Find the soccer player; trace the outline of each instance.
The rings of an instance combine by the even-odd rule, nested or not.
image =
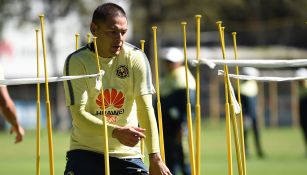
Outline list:
[[[301,80],[297,83],[299,83],[299,105],[300,125],[303,135],[304,144],[305,154],[306,159],[307,157],[307,108],[306,110],[307,102],[307,80]],[[296,71],[296,76],[306,76],[307,74],[307,69],[305,68],[301,68]]]
[[[260,136],[260,132],[258,124],[257,115],[257,102],[258,86],[256,81],[254,80],[247,80],[242,82],[240,85],[240,89],[243,114],[244,118],[244,131],[245,149],[246,157],[248,158],[250,154],[248,144],[248,134],[251,129],[252,129],[254,136],[255,146],[257,154],[259,158],[264,158],[264,153],[262,147]],[[251,67],[245,67],[242,69],[242,73],[247,75],[254,76],[258,76],[260,72],[256,69]]]
[[[14,103],[10,96],[6,86],[2,86],[1,84],[0,89],[0,108],[5,118],[11,125],[11,133],[16,132],[15,143],[18,143],[22,141],[24,136],[24,130],[20,124],[19,123],[17,117],[16,108]],[[1,66],[0,68],[0,79],[3,79],[4,77],[3,70]]]
[[[163,59],[162,64],[165,68],[165,74],[162,78],[160,82],[161,105],[163,106],[162,112],[163,120],[163,129],[165,134],[164,138],[166,163],[168,167],[173,175],[179,174],[186,175],[190,175],[191,173],[189,160],[189,156],[188,136],[186,103],[187,101],[185,71],[184,60],[184,56],[183,52],[179,49],[175,47],[170,47],[162,50],[161,58]],[[188,68],[188,80],[190,95],[191,108],[194,109],[195,105],[195,91],[196,85],[195,78]]]
[[[128,28],[128,21],[124,10],[116,4],[112,3],[106,3],[97,7],[93,14],[92,21],[90,27],[93,36],[97,37],[97,47],[101,69],[106,72],[102,78],[102,85],[104,92],[104,100],[100,93],[101,82],[94,78],[83,79],[67,81],[64,85],[67,105],[71,111],[72,119],[72,129],[70,145],[70,149],[67,153],[67,159],[65,175],[73,174],[84,175],[99,175],[104,174],[104,143],[102,118],[104,112],[107,120],[109,148],[110,173],[113,175],[136,174],[166,175],[171,174],[169,170],[162,161],[159,151],[159,143],[158,132],[152,102],[152,95],[154,91],[152,84],[150,67],[147,58],[141,50],[125,42],[125,39]],[[94,44],[91,43],[69,55],[64,66],[64,75],[74,75],[93,74],[98,72]],[[141,159],[140,140],[145,138],[145,142],[149,156],[149,172]],[[105,112],[101,107],[102,99],[104,102]]]

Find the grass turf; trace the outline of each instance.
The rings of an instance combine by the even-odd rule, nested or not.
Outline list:
[[[266,155],[264,159],[257,158],[253,145],[252,134],[247,142],[250,144],[250,156],[247,160],[247,174],[250,175],[293,175],[291,174],[299,175],[307,173],[307,157],[305,157],[302,136],[299,128],[273,128],[269,129],[263,128],[261,131],[261,138],[264,150]],[[31,175],[35,174],[36,164],[36,136],[35,131],[27,131],[24,142],[17,144],[13,144],[14,137],[6,132],[0,132],[0,143],[1,147],[0,152],[0,175]],[[208,124],[202,125],[202,136],[201,173],[203,175],[223,175],[227,174],[227,151],[225,131],[224,123],[217,125]],[[55,175],[63,174],[63,172],[65,165],[65,156],[69,143],[69,133],[63,132],[53,132],[54,160]],[[40,174],[44,175],[49,174],[49,167],[48,146],[47,133],[44,129],[41,134],[41,169]],[[234,144],[232,145],[233,161],[233,174],[238,174],[235,156]]]

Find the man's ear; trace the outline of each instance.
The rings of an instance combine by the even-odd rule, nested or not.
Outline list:
[[[92,22],[90,26],[90,30],[93,35],[96,36],[97,26],[97,25]]]

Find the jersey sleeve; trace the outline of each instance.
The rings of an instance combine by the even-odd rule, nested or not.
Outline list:
[[[138,96],[136,97],[137,111],[137,116],[141,127],[146,129],[145,133],[146,137],[145,142],[148,154],[160,152],[159,142],[159,138],[156,120],[152,103],[152,95],[150,94],[146,94],[148,95],[144,95]]]
[[[153,87],[152,80],[152,76],[150,66],[148,60],[146,56],[143,52],[140,51],[136,51],[134,59],[132,61],[133,66],[134,82],[134,92],[135,96],[141,95],[152,94],[155,92]]]
[[[73,120],[74,125],[78,128],[82,128],[82,130],[90,134],[97,135],[103,135],[103,124],[102,120],[92,115],[85,110],[85,106],[83,105],[73,105],[69,107],[74,121]],[[111,139],[114,128],[116,128],[116,125],[110,124],[108,122],[107,127],[108,133],[108,137]]]
[[[76,105],[85,105],[87,101],[88,97],[87,90],[86,91],[87,87],[86,79],[82,78],[80,79],[70,80],[64,81],[64,87],[66,99],[66,104],[67,106]],[[63,75],[67,76],[78,75],[85,75],[87,74],[81,62],[75,57],[71,55],[66,59],[66,60],[64,68]]]

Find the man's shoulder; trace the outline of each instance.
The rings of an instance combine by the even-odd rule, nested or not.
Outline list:
[[[87,56],[90,51],[86,46],[83,47],[71,53],[67,56],[67,59],[69,59],[73,57],[73,58],[77,59],[81,59]]]
[[[147,58],[143,51],[137,47],[129,43],[125,42],[124,46],[123,47],[125,57],[133,61],[137,61],[141,59],[147,59]]]
[[[143,55],[143,54],[142,50],[135,46],[129,43],[125,42],[123,48],[125,49],[123,49],[126,55],[130,55],[132,56],[139,55],[139,56]]]
[[[139,52],[142,50],[136,46],[130,43],[126,42],[125,42],[123,46],[125,51],[128,52]]]

